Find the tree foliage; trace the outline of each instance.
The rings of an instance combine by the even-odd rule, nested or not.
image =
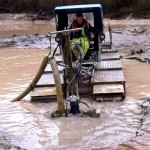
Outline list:
[[[118,13],[133,13],[137,12],[140,13],[140,11],[145,11],[149,12],[150,4],[150,0],[79,0],[81,1],[73,0],[36,0],[0,0],[0,5],[6,7],[7,5],[6,6],[7,2],[9,4],[11,3],[11,6],[15,6],[13,7],[18,8],[21,10],[26,10],[26,9],[30,10],[34,9],[38,10],[43,9],[52,9],[57,6],[67,5],[84,4],[88,4],[101,3],[103,8],[104,14],[111,15],[109,14]],[[13,2],[14,5],[12,5]]]

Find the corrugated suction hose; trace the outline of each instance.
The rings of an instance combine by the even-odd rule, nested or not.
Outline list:
[[[56,61],[54,57],[49,57],[49,62],[51,66],[54,78],[56,90],[57,92],[57,98],[58,108],[57,113],[59,114],[63,114],[65,113],[64,100],[62,87],[60,75]]]

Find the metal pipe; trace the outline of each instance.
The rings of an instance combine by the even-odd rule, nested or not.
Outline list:
[[[51,57],[49,58],[49,62],[51,66],[54,78],[56,88],[57,94],[57,99],[58,107],[57,114],[63,114],[67,111],[65,111],[64,100],[62,87],[61,82],[60,76],[57,64],[56,65],[56,61],[55,58]]]
[[[108,28],[110,39],[110,43],[112,46],[112,30],[110,24],[108,24]]]
[[[35,77],[28,87],[18,96],[12,100],[10,101],[12,102],[19,101],[23,98],[33,89],[34,89],[34,88],[41,77],[47,65],[48,61],[48,56],[45,56],[37,73]]]
[[[78,82],[76,82],[75,85],[76,91],[76,95],[78,99],[80,99],[79,95],[79,91]]]
[[[72,57],[70,43],[70,34],[66,34],[65,37],[65,42],[66,46],[65,44],[66,48],[66,53],[67,61],[67,65],[68,65],[70,70],[72,71]]]
[[[70,32],[83,30],[80,28],[76,28],[74,29],[70,29],[59,31],[52,32],[49,34],[58,34],[63,33],[64,34]]]

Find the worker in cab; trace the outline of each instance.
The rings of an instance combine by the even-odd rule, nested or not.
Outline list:
[[[82,48],[84,57],[85,57],[88,51],[90,44],[90,39],[93,39],[94,37],[94,35],[92,29],[93,29],[90,23],[84,19],[83,14],[79,12],[76,15],[76,20],[73,20],[72,25],[71,23],[70,29],[81,28],[81,30],[80,31],[76,31],[72,32],[70,38],[71,36],[71,40],[77,43],[81,43],[80,44]],[[74,44],[72,44],[71,47],[73,53],[76,58],[77,60],[79,56],[79,53],[77,49],[76,49]]]

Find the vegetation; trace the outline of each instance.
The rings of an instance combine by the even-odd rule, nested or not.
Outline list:
[[[150,18],[150,0],[79,0],[81,1],[73,0],[54,0],[56,1],[50,0],[1,0],[0,2],[0,6],[7,7],[12,9],[12,5],[14,7],[13,11],[22,11],[26,10],[29,11],[33,11],[48,10],[52,13],[53,8],[57,6],[66,5],[82,4],[101,3],[103,7],[103,12],[104,10],[105,17],[114,17],[116,18],[126,16],[130,14],[133,14],[134,17],[139,17]]]

